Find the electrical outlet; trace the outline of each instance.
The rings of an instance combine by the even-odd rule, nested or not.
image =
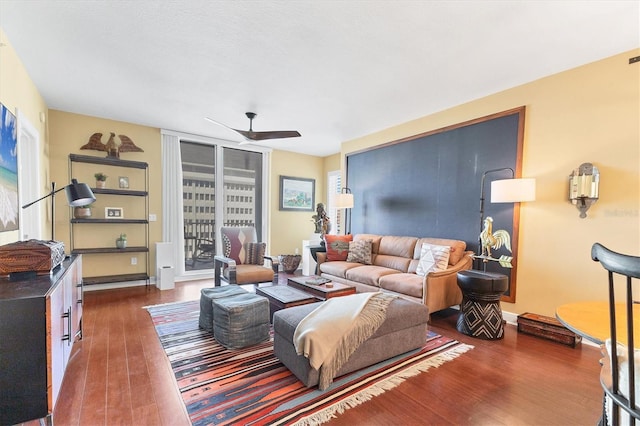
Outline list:
[[[131,257],[131,265],[137,265],[137,257]]]

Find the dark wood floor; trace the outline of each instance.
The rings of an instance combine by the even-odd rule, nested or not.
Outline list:
[[[330,423],[337,425],[372,425],[453,424],[498,425],[591,425],[596,423],[600,414],[602,394],[599,384],[599,349],[585,345],[576,349],[530,336],[517,333],[515,327],[507,325],[505,339],[498,341],[484,341],[459,334],[455,328],[456,312],[432,315],[430,329],[475,346],[473,350],[446,364],[410,379],[396,388],[358,407],[350,409]],[[199,299],[200,289],[213,286],[211,281],[177,282],[175,290],[160,291],[153,287],[146,289],[142,287],[91,292],[85,292],[84,319],[84,338],[75,345],[54,413],[55,426],[72,425],[190,425],[166,357],[159,343],[145,306],[176,301]]]

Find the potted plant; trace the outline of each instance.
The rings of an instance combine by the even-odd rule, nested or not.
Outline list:
[[[122,249],[126,248],[127,244],[127,238],[126,234],[122,233],[121,233],[119,237],[116,240],[116,244],[117,248]]]
[[[96,188],[105,188],[106,184],[107,175],[101,172],[97,172],[99,173],[95,173],[96,184]]]
[[[78,206],[74,208],[74,216],[76,219],[87,218],[91,217],[92,214],[91,209],[92,204],[87,204],[89,205]]]

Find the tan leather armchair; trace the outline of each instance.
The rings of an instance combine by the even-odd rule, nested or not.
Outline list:
[[[225,280],[230,284],[245,284],[267,282],[272,282],[277,278],[278,262],[273,257],[264,254],[266,244],[258,242],[256,231],[254,227],[223,227],[219,230],[223,248],[223,255],[214,255],[214,262],[215,286],[221,286],[221,280]]]

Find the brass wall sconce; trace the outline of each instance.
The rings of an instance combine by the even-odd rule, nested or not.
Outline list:
[[[597,201],[599,197],[599,171],[592,163],[583,163],[576,170],[575,168],[569,177],[569,199],[572,204],[576,205],[580,212],[580,218],[586,218],[586,213],[593,203]]]

